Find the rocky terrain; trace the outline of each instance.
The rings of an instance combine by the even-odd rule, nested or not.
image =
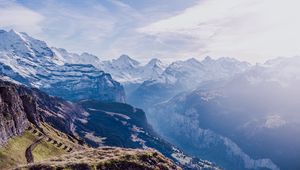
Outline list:
[[[154,170],[158,169],[165,170],[181,170],[181,168],[168,159],[158,152],[150,149],[146,150],[134,149],[130,149],[110,147],[102,147],[104,148],[93,149],[89,149],[73,153],[66,155],[59,156],[58,158],[54,158],[33,164],[17,168],[18,169],[47,169],[51,170],[60,169],[82,169],[87,170],[91,169],[104,170],[108,169],[121,170],[127,169],[144,170]]]

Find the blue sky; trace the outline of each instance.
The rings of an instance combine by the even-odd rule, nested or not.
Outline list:
[[[300,54],[300,30],[299,12],[297,8],[300,4],[297,0],[207,0],[83,0],[9,0],[0,0],[0,28],[5,29],[14,29],[21,32],[26,32],[33,36],[46,41],[50,46],[62,47],[72,52],[87,52],[92,53],[102,58],[115,58],[124,53],[141,60],[147,60],[153,57],[169,60],[183,59],[192,57],[203,58],[208,55],[214,58],[223,57],[232,57],[253,62],[261,62],[272,57],[283,56],[292,56]]]

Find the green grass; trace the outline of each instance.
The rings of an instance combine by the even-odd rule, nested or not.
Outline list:
[[[21,136],[11,138],[5,146],[1,147],[0,148],[0,170],[5,169],[11,169],[17,167],[18,165],[22,165],[27,163],[25,156],[25,152],[28,147],[35,141],[40,137],[36,136],[30,132],[29,131],[25,131]],[[39,161],[56,156],[61,155],[67,152],[61,148],[58,148],[52,144],[48,143],[44,140],[39,144],[38,144],[34,150],[32,151],[33,155],[35,161]]]
[[[36,139],[37,137],[27,131],[26,130],[22,136],[15,137],[9,140],[7,144],[3,147],[0,148],[0,169],[8,169],[17,165],[26,163],[25,152],[27,147],[33,143]]]
[[[61,155],[67,152],[60,148],[58,148],[54,146],[53,145],[46,142],[47,141],[42,141],[33,151],[34,160],[37,161],[41,161],[48,158],[55,156]]]
[[[177,167],[173,162],[165,157],[161,154],[154,150],[129,149],[124,148],[106,147],[101,148],[93,149],[88,149],[75,152],[68,154],[63,155],[40,162],[34,164],[26,165],[21,168],[26,169],[34,168],[39,169],[65,169],[63,170],[72,169],[89,169],[91,170],[100,169],[104,170],[109,169],[120,170],[129,169],[158,170],[156,169],[167,170],[171,169],[174,170],[181,170],[181,168]]]

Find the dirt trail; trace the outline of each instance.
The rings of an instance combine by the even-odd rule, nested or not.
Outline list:
[[[25,156],[27,161],[27,163],[33,163],[34,161],[34,159],[32,154],[32,150],[42,141],[44,137],[43,137],[39,139],[38,139],[27,148],[25,152]]]

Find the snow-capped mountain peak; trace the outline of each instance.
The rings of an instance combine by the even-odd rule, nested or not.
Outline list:
[[[7,31],[2,30],[0,33],[0,74],[9,77],[15,81],[19,82],[28,86],[38,88],[52,95],[62,97],[69,100],[75,100],[89,98],[104,100],[124,102],[125,100],[124,89],[119,83],[112,79],[110,75],[94,67],[90,63],[94,64],[95,56],[85,53],[81,55],[67,52],[65,49],[48,47],[45,42],[35,39],[24,33],[20,33],[13,30]]]
[[[20,33],[13,30],[8,31],[8,32],[4,30],[0,30],[0,50],[10,52],[19,55],[31,57],[52,56],[53,56],[53,52],[51,50],[47,45],[45,42],[35,39],[31,37],[25,33]]]
[[[202,61],[202,63],[209,63],[214,61],[210,56],[206,56]]]
[[[85,52],[81,54],[81,57],[85,59],[86,60],[91,61],[98,60],[100,59],[96,56],[92,54]]]
[[[112,64],[117,67],[120,68],[133,68],[137,67],[140,63],[137,61],[131,58],[127,55],[123,55],[125,54],[122,55],[117,59],[112,60]]]
[[[145,67],[149,67],[153,68],[154,67],[165,68],[166,66],[161,62],[162,61],[156,58],[154,58],[150,60],[145,66]]]
[[[184,62],[189,65],[198,66],[202,64],[198,61],[198,60],[194,58],[189,58],[191,59],[188,59]]]

